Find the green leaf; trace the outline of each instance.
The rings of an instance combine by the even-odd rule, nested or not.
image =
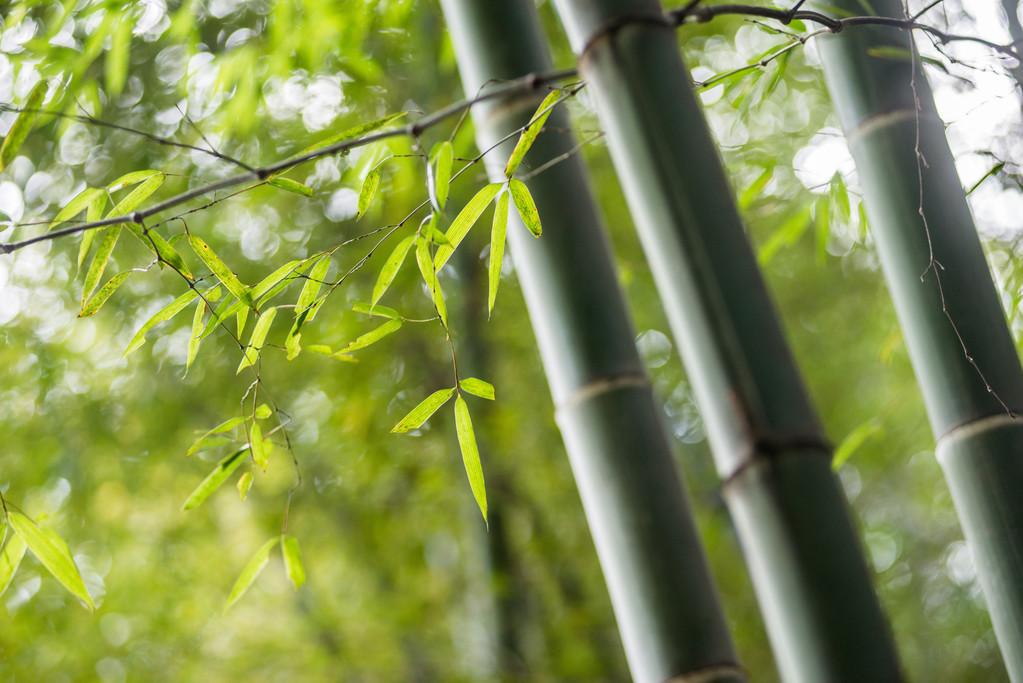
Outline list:
[[[842,441],[835,450],[832,462],[832,466],[835,471],[839,470],[859,448],[871,438],[884,432],[879,418],[872,418],[853,429]]]
[[[417,237],[416,256],[418,266],[429,291],[436,310],[445,328],[447,327],[447,309],[439,279],[433,267],[434,263],[430,253],[430,240],[422,233]]]
[[[124,352],[125,356],[141,347],[145,342],[145,335],[155,326],[172,318],[191,303],[198,295],[196,290],[191,288],[155,314],[137,331]]]
[[[205,448],[211,437],[230,431],[245,422],[245,417],[241,416],[237,416],[224,421],[219,424],[205,433],[191,445],[186,453],[186,457],[192,456],[195,453]]]
[[[256,408],[254,412],[254,418],[262,420],[267,419],[272,416],[273,412],[272,408],[267,404],[263,403]]]
[[[270,553],[280,541],[280,537],[274,537],[265,543],[248,561],[233,586],[227,599],[225,609],[229,609],[243,596],[262,572],[269,560]]]
[[[91,609],[96,609],[93,601],[87,590],[66,542],[52,530],[41,528],[26,516],[16,511],[8,511],[8,520],[12,528],[24,542],[32,553],[54,578],[58,580],[67,590],[80,599]]]
[[[383,318],[399,319],[402,317],[397,310],[389,307],[377,304],[370,304],[359,302],[353,305],[352,310],[355,312]]]
[[[441,407],[455,394],[455,387],[435,391],[415,407],[392,428],[391,433],[404,433],[419,428]]]
[[[192,492],[183,504],[182,509],[186,511],[194,509],[200,505],[228,479],[233,473],[245,460],[244,455],[250,450],[247,446],[232,453],[221,460],[206,477]]]
[[[392,283],[405,259],[416,237],[415,235],[409,235],[398,243],[386,260],[379,274],[372,293],[372,304],[375,305],[382,297]]]
[[[203,299],[199,299],[194,312],[190,337],[187,350],[186,361],[186,375],[196,356],[201,342],[206,304]]]
[[[492,384],[478,378],[470,377],[460,381],[459,385],[462,390],[470,394],[489,400],[495,400],[495,390]]]
[[[443,210],[448,199],[454,154],[453,144],[449,141],[444,141],[435,145],[430,155],[431,162],[428,168],[428,191],[435,210],[439,212]]]
[[[502,183],[493,183],[486,186],[470,199],[452,222],[445,234],[450,245],[441,246],[437,251],[434,261],[434,270],[440,270],[450,258],[456,248],[464,239],[479,217],[502,188]]]
[[[755,200],[759,198],[764,189],[773,177],[774,172],[774,168],[772,167],[767,169],[750,184],[740,195],[738,201],[738,205],[741,210],[745,211],[752,205]]]
[[[250,291],[251,299],[259,304],[265,304],[268,296],[275,287],[291,275],[300,269],[304,262],[301,260],[293,260],[288,262],[276,269],[253,287]]]
[[[303,313],[300,317],[296,318],[286,338],[285,343],[286,357],[289,362],[297,357],[301,352],[301,326],[304,321],[305,315]]]
[[[998,174],[1004,169],[1006,162],[1002,161],[997,163],[991,168],[965,192],[966,196],[970,196],[975,191],[989,178]]]
[[[506,237],[509,203],[509,196],[507,192],[502,192],[497,199],[493,219],[490,246],[489,261],[489,269],[488,318],[492,313],[496,302],[496,298],[500,281]]]
[[[511,179],[509,182],[509,189],[514,203],[525,227],[536,237],[540,237],[542,233],[542,229],[538,211],[531,195],[525,183],[517,179]]]
[[[346,140],[352,140],[363,136],[387,125],[407,115],[407,112],[399,112],[368,123],[358,125],[344,130],[338,133],[325,138],[307,147],[294,156],[301,156]]]
[[[125,15],[120,18],[117,26],[112,35],[110,48],[107,53],[104,65],[105,69],[105,83],[108,94],[115,97],[121,93],[125,84],[128,71],[132,30],[132,23],[129,16]]]
[[[13,533],[7,540],[0,555],[0,596],[4,593],[10,585],[27,549],[27,546],[21,536]]]
[[[156,172],[146,177],[146,179],[112,207],[108,213],[108,217],[114,217],[131,214],[147,199],[161,187],[165,180],[165,175],[161,172]],[[134,230],[141,234],[141,228],[135,223],[128,224],[134,226]]]
[[[318,294],[322,284],[326,277],[330,266],[330,255],[323,255],[316,263],[311,270],[297,300],[295,308],[296,316],[303,312],[312,305]]]
[[[184,260],[171,244],[158,233],[154,230],[150,229],[141,234],[140,239],[160,257],[161,261],[166,263],[190,281],[194,281],[194,277]]]
[[[107,186],[108,192],[112,193],[144,181],[154,176],[162,175],[162,172],[154,169],[144,169],[127,173],[117,178]]]
[[[48,87],[46,80],[40,80],[30,92],[22,108],[26,110],[18,115],[0,146],[0,171],[4,170],[13,160],[30,132],[38,115],[38,110],[42,106]]]
[[[272,186],[294,193],[309,197],[313,196],[314,192],[312,188],[300,182],[284,177],[276,176],[268,179],[267,183]]]
[[[304,583],[306,579],[299,543],[295,537],[288,535],[282,535],[281,540],[281,545],[282,553],[286,574],[296,590],[300,588]]]
[[[242,474],[239,479],[236,486],[239,494],[240,500],[245,501],[253,482],[253,475],[251,471],[247,471]]]
[[[357,220],[364,216],[371,205],[373,200],[380,185],[381,180],[382,170],[380,166],[376,166],[367,174],[358,197],[356,218]]]
[[[60,224],[74,218],[83,211],[86,211],[95,200],[99,197],[105,198],[106,194],[101,188],[86,188],[67,203],[57,214],[50,223],[49,228],[51,230]],[[86,235],[90,232],[86,230]]]
[[[225,287],[229,292],[241,301],[250,305],[252,300],[247,288],[217,255],[203,239],[194,235],[189,235],[188,239],[193,251],[203,262]]]
[[[393,319],[388,321],[368,332],[358,337],[336,353],[343,354],[347,354],[367,347],[373,344],[396,331],[402,327],[402,321]]]
[[[107,194],[104,192],[100,192],[89,205],[86,212],[86,222],[93,222],[100,219],[107,203]],[[97,232],[96,230],[88,230],[82,233],[82,240],[80,244],[77,260],[77,268],[80,270],[84,261],[90,250],[93,241]]]
[[[559,91],[551,91],[541,103],[520,136],[505,166],[505,176],[511,178],[532,146],[547,120],[553,111],[561,95]]]
[[[460,394],[455,398],[455,419],[457,436],[465,469],[473,495],[478,505],[485,523],[488,515],[485,484],[480,457],[472,423],[467,404]]]
[[[88,299],[99,284],[105,269],[119,238],[122,228],[116,225],[100,230],[101,237],[95,253],[89,267],[83,284],[82,301],[83,308]]]
[[[208,320],[202,334],[202,339],[208,336],[214,331],[228,318],[244,308],[245,308],[241,301],[233,298],[227,298],[218,305]]]
[[[238,367],[236,374],[241,372],[244,369],[253,365],[257,362],[260,352],[264,345],[268,333],[277,313],[278,308],[270,308],[259,315],[248,344],[244,352],[244,356]]]
[[[80,318],[88,317],[94,315],[134,271],[128,270],[117,274],[110,278],[82,307],[78,316]]]
[[[254,420],[249,430],[249,443],[254,463],[265,471],[269,462],[269,453],[266,447],[266,443],[262,435],[262,430],[257,421]]]

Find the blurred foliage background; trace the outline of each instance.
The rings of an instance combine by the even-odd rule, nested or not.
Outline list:
[[[413,436],[390,435],[389,428],[426,394],[451,382],[447,347],[437,325],[409,325],[345,363],[307,352],[287,362],[277,324],[261,364],[261,391],[282,409],[302,485],[282,438],[245,502],[227,485],[197,510],[181,512],[181,502],[229,447],[184,456],[195,437],[235,414],[252,377],[235,374],[240,350],[226,333],[210,336],[185,374],[190,314],[157,327],[139,353],[121,353],[141,323],[185,289],[179,277],[154,269],[131,278],[97,316],[78,320],[77,238],[44,243],[0,258],[0,420],[5,455],[0,487],[6,499],[52,525],[68,542],[99,609],[90,614],[29,556],[1,600],[0,679],[8,681],[624,681],[628,675],[602,578],[556,427],[510,255],[494,319],[486,321],[486,247],[477,234],[444,279],[459,358],[497,386],[497,403],[473,402],[493,515],[488,533],[471,498],[447,410]],[[915,681],[1000,681],[1005,675],[947,490],[935,461],[925,415],[859,204],[855,174],[834,118],[811,45],[700,89],[789,335],[840,458],[839,473],[856,513],[905,664]],[[429,112],[462,97],[452,53],[436,3],[412,0],[63,0],[5,3],[0,28],[0,102],[20,103],[39,79],[50,81],[47,109],[90,115],[165,137],[215,147],[253,165],[277,160],[337,131],[398,111]],[[263,186],[188,217],[188,228],[212,244],[246,282],[256,282],[277,266],[400,219],[426,197],[423,165],[405,139],[304,165],[289,176],[314,188],[310,198]],[[754,681],[776,681],[777,675],[733,531],[722,503],[699,418],[605,150],[599,140],[583,149],[618,254],[621,279],[634,308],[640,348],[657,387],[741,656]],[[1002,164],[971,196],[1017,336],[1023,271],[1016,249],[1020,110],[1015,81],[989,55],[963,45],[962,63],[931,68],[966,187]],[[127,171],[154,167],[169,174],[159,198],[234,172],[216,159],[70,119],[44,119],[0,179],[0,239],[17,239],[41,230],[14,224],[50,217],[83,186],[102,186]],[[792,39],[762,24],[736,19],[683,29],[678,36],[698,84],[753,62]],[[385,250],[341,287],[303,333],[303,343],[341,346],[375,324],[351,305],[368,299]],[[285,524],[302,545],[309,582],[294,592],[277,555],[237,607],[223,611],[226,595],[248,557]],[[385,301],[413,318],[433,313],[412,268],[404,269]],[[379,197],[366,216],[355,221],[357,191],[372,161],[386,150],[399,156],[387,164]],[[966,31],[990,30],[990,10],[948,1],[931,19]],[[539,3],[559,64],[573,63],[551,6]],[[569,103],[582,137],[598,128],[584,90]],[[480,168],[453,184],[451,204],[460,207],[485,180]],[[358,261],[369,246],[358,241],[334,254],[331,279]],[[147,263],[139,245],[120,244],[116,271]],[[468,123],[454,136],[457,157],[476,155]],[[979,134],[969,112],[955,119],[963,98],[990,115]],[[450,124],[426,133],[424,147],[453,133]],[[0,113],[0,132],[7,132],[16,114]]]

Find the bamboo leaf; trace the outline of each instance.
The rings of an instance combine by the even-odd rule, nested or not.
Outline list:
[[[259,315],[248,344],[244,352],[244,356],[237,369],[236,374],[241,372],[245,368],[253,365],[257,362],[260,352],[264,345],[268,333],[278,310],[277,308],[270,308]]]
[[[206,304],[203,299],[199,299],[194,312],[190,337],[187,350],[186,361],[186,375],[196,356],[201,342]]]
[[[42,106],[48,87],[46,80],[40,80],[30,92],[23,106],[24,110],[18,115],[0,146],[0,171],[4,170],[13,160],[30,132],[38,115],[38,110]]]
[[[193,251],[203,262],[225,287],[228,291],[241,301],[249,305],[252,301],[248,289],[216,254],[208,244],[200,237],[189,234],[188,239]]]
[[[186,307],[198,296],[198,291],[190,289],[152,316],[136,333],[124,351],[125,356],[141,347],[145,342],[145,336],[152,328],[161,323],[169,320]]]
[[[101,192],[93,198],[86,211],[86,221],[91,222],[99,220],[106,206],[107,200],[107,193]],[[77,260],[77,268],[80,270],[84,261],[90,250],[93,241],[97,232],[96,230],[89,230],[82,233],[82,240],[80,244]]]
[[[872,418],[853,429],[842,441],[835,450],[832,462],[833,469],[837,471],[871,438],[882,433],[883,429],[880,420],[876,418]]]
[[[542,233],[542,229],[538,211],[531,195],[525,183],[517,179],[511,179],[509,182],[509,189],[512,199],[525,226],[535,237],[540,237]]]
[[[464,391],[475,396],[489,400],[495,400],[495,390],[492,384],[478,378],[472,377],[460,380],[459,384],[460,388]]]
[[[269,560],[270,553],[280,541],[280,537],[274,537],[261,546],[253,556],[247,562],[232,588],[226,602],[225,610],[234,605],[247,591],[262,572]]]
[[[117,274],[110,278],[82,307],[78,315],[79,318],[88,317],[94,315],[134,271],[128,270]]]
[[[119,238],[122,227],[116,225],[100,230],[100,240],[88,270],[83,284],[82,301],[83,306],[98,285],[105,269]]]
[[[18,534],[12,534],[7,540],[0,555],[0,596],[4,593],[10,585],[25,554],[27,546],[24,540]]]
[[[229,298],[222,301],[214,310],[208,321],[202,334],[203,339],[208,336],[228,318],[244,307],[241,301],[233,298]]]
[[[122,199],[108,212],[108,216],[113,217],[130,214],[161,187],[165,180],[165,175],[161,172],[156,172],[150,175]],[[141,230],[136,224],[130,223],[137,230]]]
[[[246,419],[242,416],[236,416],[222,422],[205,433],[191,445],[186,453],[186,457],[190,456],[206,447],[209,440],[213,436],[227,432],[244,423]]]
[[[409,235],[398,243],[386,260],[379,274],[372,293],[372,304],[374,305],[380,300],[391,284],[404,261],[416,237],[415,235]]]
[[[477,444],[467,404],[460,394],[455,398],[455,419],[457,436],[465,470],[469,481],[472,492],[485,522],[487,521],[488,511],[484,477]]]
[[[250,292],[252,300],[258,304],[264,304],[269,300],[271,292],[290,275],[298,271],[305,261],[301,260],[293,260],[288,262],[276,269],[253,287]]]
[[[489,267],[488,317],[492,315],[500,282],[503,258],[505,248],[509,203],[509,196],[507,192],[502,192],[497,199],[493,219],[490,246]]]
[[[232,453],[221,460],[196,488],[192,492],[183,504],[182,509],[186,511],[194,509],[200,505],[228,479],[231,475],[245,460],[244,454],[250,450],[247,446]]]
[[[370,304],[359,302],[353,305],[352,309],[354,312],[361,313],[373,316],[396,319],[400,319],[401,317],[397,310],[389,307],[377,304]]]
[[[415,407],[392,428],[391,433],[404,433],[419,428],[441,407],[455,394],[455,387],[435,391]]]
[[[352,140],[363,136],[387,125],[407,115],[407,112],[398,112],[374,121],[352,127],[325,138],[307,147],[294,156],[301,156],[330,146],[346,140]]]
[[[111,193],[116,192],[129,186],[137,184],[157,175],[162,175],[162,172],[154,169],[144,169],[135,171],[129,172],[119,177],[107,186],[107,190]]]
[[[268,178],[267,183],[270,185],[286,191],[309,197],[313,196],[314,192],[312,188],[295,180],[279,176]]]
[[[264,403],[258,406],[255,410],[253,414],[255,419],[264,420],[270,418],[273,413],[272,409],[268,404]]]
[[[452,167],[454,155],[453,144],[449,141],[444,141],[436,144],[430,155],[431,161],[431,172],[428,177],[429,183],[429,192],[436,211],[441,212],[446,205],[449,194]]]
[[[281,545],[282,553],[286,574],[296,590],[304,584],[306,577],[299,544],[295,537],[288,535],[281,536]]]
[[[251,471],[247,471],[241,475],[236,485],[239,495],[241,501],[245,501],[253,482],[253,475]]]
[[[326,277],[330,266],[330,255],[323,255],[316,263],[311,270],[297,300],[295,308],[296,316],[304,312],[313,302],[318,294],[322,284]]]
[[[456,248],[464,239],[479,217],[502,188],[501,184],[493,183],[486,186],[470,199],[452,222],[445,234],[450,245],[441,246],[437,251],[434,261],[434,270],[440,270],[450,258]]]
[[[266,443],[262,435],[262,430],[257,421],[254,420],[249,430],[249,443],[254,463],[265,471],[269,462],[269,453],[266,447]]]
[[[130,18],[126,15],[121,17],[119,22],[111,37],[111,46],[107,53],[104,65],[104,70],[106,89],[109,95],[116,97],[122,92],[128,72],[131,38],[133,25]]]
[[[86,588],[66,542],[52,530],[39,527],[30,519],[17,511],[8,511],[8,520],[12,528],[51,575],[61,583],[67,590],[80,599],[91,609],[95,609],[94,603]]]
[[[416,255],[417,263],[424,281],[429,291],[436,310],[444,326],[447,327],[447,311],[442,289],[434,267],[434,263],[430,253],[430,241],[425,235],[421,234],[417,238]]]
[[[89,207],[97,198],[101,196],[105,198],[106,193],[101,188],[86,188],[69,201],[57,214],[50,223],[49,228],[51,230],[60,224],[74,218],[83,211],[86,211]]]
[[[402,321],[393,319],[388,321],[368,332],[358,337],[336,353],[341,354],[347,354],[367,347],[373,344],[396,331],[402,327]]]
[[[376,166],[366,175],[358,197],[356,219],[363,217],[371,205],[373,200],[380,185],[382,172],[381,166]]]
[[[551,91],[541,103],[520,136],[508,159],[505,168],[505,176],[511,178],[532,146],[555,107],[560,97],[560,91]]]

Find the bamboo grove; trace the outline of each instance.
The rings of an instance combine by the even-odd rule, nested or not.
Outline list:
[[[296,479],[281,513],[281,530],[258,546],[227,595],[225,607],[237,604],[276,552],[296,589],[306,581],[299,539],[287,528],[292,492],[303,484],[299,459],[290,446],[288,414],[261,377],[268,350],[277,346],[289,360],[308,352],[345,363],[409,325],[429,326],[451,354],[445,380],[394,424],[393,433],[416,432],[430,420],[451,422],[472,497],[485,524],[496,520],[487,492],[486,434],[473,419],[475,400],[494,401],[497,393],[480,361],[461,357],[456,341],[463,312],[448,310],[449,273],[471,231],[489,230],[486,312],[497,304],[505,250],[512,254],[575,479],[634,681],[757,681],[737,655],[659,404],[635,343],[635,328],[606,231],[565,105],[583,92],[591,101],[708,434],[714,466],[784,681],[902,681],[905,676],[850,507],[832,464],[833,452],[786,337],[696,92],[730,73],[694,85],[679,48],[679,28],[733,15],[771,23],[792,42],[739,70],[762,69],[812,40],[818,46],[829,93],[853,155],[874,240],[930,418],[936,448],[980,581],[1009,677],[1023,682],[1023,503],[1014,490],[1023,473],[1023,372],[913,37],[925,34],[940,44],[968,40],[1017,63],[1018,48],[928,26],[925,11],[910,16],[896,0],[875,0],[868,15],[859,1],[801,2],[781,8],[689,2],[667,13],[656,0],[554,0],[577,63],[557,71],[533,0],[440,0],[466,99],[426,115],[400,112],[329,135],[264,165],[250,164],[208,145],[190,145],[82,113],[42,79],[12,111],[18,113],[0,148],[0,169],[11,165],[30,136],[69,121],[118,130],[155,144],[183,147],[231,170],[207,184],[183,184],[163,170],[140,169],[71,197],[56,214],[0,246],[3,255],[61,238],[80,239],[75,259],[83,275],[80,317],[96,316],[125,283],[161,269],[174,273],[182,285],[180,295],[139,328],[124,354],[138,350],[159,326],[191,308],[187,368],[211,334],[228,335],[238,349],[237,372],[251,378],[240,413],[215,425],[187,448],[188,455],[227,444],[231,448],[183,502],[183,510],[196,510],[231,480],[242,500],[273,459],[292,462]],[[293,176],[296,168],[359,149],[357,219],[381,200],[381,182],[398,162],[411,157],[426,179],[422,200],[400,221],[339,240],[332,247],[280,265],[251,287],[218,255],[215,241],[190,229],[189,216],[261,186],[308,197],[313,191]],[[6,589],[29,551],[54,578],[91,609],[93,601],[64,539],[16,505],[17,491],[4,491],[5,542],[0,559],[0,592]],[[377,270],[370,300],[345,304],[365,321],[364,332],[340,347],[302,341],[329,301],[357,272],[373,267]],[[429,314],[411,315],[388,305],[387,296],[405,269],[416,273]],[[111,275],[107,266],[126,231],[149,253],[149,262]],[[453,181],[483,167],[488,178],[458,210],[449,203]],[[458,159],[453,142],[470,121],[479,154]],[[350,247],[369,246],[347,270],[334,261]]]

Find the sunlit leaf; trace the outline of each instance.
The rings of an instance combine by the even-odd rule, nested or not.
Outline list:
[[[130,214],[161,187],[165,180],[165,175],[161,172],[156,172],[148,177],[112,207],[108,213],[109,217],[115,217]],[[141,230],[136,225],[135,230]]]
[[[376,304],[382,297],[392,283],[416,238],[416,235],[409,235],[401,240],[395,247],[383,265],[374,286],[372,297],[372,304]]]
[[[257,362],[260,352],[264,345],[268,333],[277,313],[278,308],[271,308],[264,311],[258,318],[248,344],[245,349],[243,358],[238,367],[236,372],[239,373],[244,369],[253,365]]]
[[[441,212],[444,208],[448,199],[454,153],[453,144],[449,141],[442,141],[435,146],[430,155],[430,161],[428,179],[430,197],[436,211]]]
[[[301,260],[291,260],[276,269],[262,280],[251,288],[250,293],[252,300],[259,304],[265,304],[271,292],[282,282],[291,275],[299,270],[299,268],[304,262]]]
[[[462,390],[470,394],[489,400],[495,400],[495,390],[492,384],[478,378],[471,377],[460,380],[459,385]]]
[[[415,407],[392,428],[392,433],[404,433],[419,428],[441,407],[455,394],[455,387],[435,391]]]
[[[542,229],[539,215],[536,206],[526,184],[516,178],[509,181],[509,189],[512,199],[525,226],[535,237],[540,237],[542,233]]]
[[[501,189],[502,185],[498,183],[492,183],[483,188],[469,200],[452,222],[445,234],[449,244],[438,248],[434,261],[434,270],[440,270],[450,258],[456,248],[464,239],[479,217],[488,206]]]
[[[62,223],[72,219],[82,212],[87,210],[92,203],[99,197],[105,197],[106,193],[101,188],[86,188],[67,203],[56,215],[50,223],[49,228],[52,229]]]
[[[286,574],[296,590],[302,586],[305,582],[306,578],[301,552],[298,541],[295,537],[288,535],[283,535],[281,538],[282,553]]]
[[[110,47],[107,53],[104,66],[106,90],[110,95],[115,97],[121,93],[125,84],[128,71],[132,30],[133,26],[130,16],[126,14],[120,17],[117,27],[112,34]]]
[[[352,127],[325,138],[300,151],[294,156],[301,156],[333,145],[343,141],[357,139],[398,120],[407,115],[407,112],[398,112],[374,121]]]
[[[0,146],[0,171],[2,171],[13,161],[32,128],[38,115],[38,110],[42,106],[48,87],[46,80],[40,80],[33,88],[26,99],[22,108],[25,110],[18,115]]]
[[[373,344],[396,331],[402,327],[402,321],[393,319],[388,321],[368,332],[358,337],[337,353],[345,354],[368,347]]]
[[[84,582],[65,541],[52,530],[39,527],[31,519],[16,511],[8,510],[8,520],[12,528],[21,538],[32,553],[53,577],[57,579],[66,589],[81,600],[91,609],[95,609],[95,605],[85,586]]]
[[[82,302],[83,307],[99,283],[119,238],[122,228],[118,225],[100,229],[100,239],[83,283]]]
[[[141,347],[145,342],[145,336],[152,328],[161,323],[169,320],[186,307],[198,296],[198,291],[190,289],[152,316],[136,333],[124,351],[125,356]]]
[[[94,315],[134,271],[128,270],[117,274],[110,278],[82,307],[78,315],[79,318],[88,317]]]
[[[300,314],[310,307],[316,298],[329,270],[330,264],[330,255],[323,255],[315,264],[311,270],[296,302],[295,308],[296,316]]]
[[[227,289],[232,294],[241,301],[247,304],[251,303],[251,297],[247,288],[202,238],[189,234],[188,239],[193,251]]]
[[[249,559],[233,586],[227,599],[225,609],[230,608],[245,594],[268,563],[270,553],[280,541],[280,537],[274,537],[268,541]]]
[[[492,314],[495,305],[500,279],[505,248],[509,203],[509,196],[507,192],[502,192],[496,201],[491,234],[488,274],[488,316]]]
[[[842,441],[835,450],[832,462],[833,469],[837,471],[871,438],[882,433],[883,429],[880,420],[875,417],[854,428]]]
[[[447,311],[442,289],[436,272],[433,266],[434,262],[430,253],[430,241],[425,235],[421,234],[417,238],[416,253],[417,265],[430,294],[436,310],[444,326],[447,327]]]
[[[560,97],[560,92],[552,91],[545,98],[538,107],[527,126],[523,131],[509,157],[505,167],[505,174],[509,179],[513,175],[532,146],[547,120],[553,111]]]
[[[460,394],[455,397],[455,415],[456,431],[465,469],[472,492],[485,522],[488,516],[488,510],[484,478],[478,448],[472,423],[467,404]]]
[[[376,166],[366,175],[358,197],[356,219],[358,219],[365,215],[371,205],[374,198],[380,185],[382,172],[381,166]]]
[[[256,408],[254,412],[254,419],[267,419],[272,416],[273,410],[267,403],[263,403]]]
[[[213,436],[227,432],[232,430],[245,422],[244,416],[236,416],[222,422],[205,433],[191,445],[186,453],[186,456],[191,456],[195,453],[208,447],[209,439]]]
[[[392,308],[378,304],[369,304],[362,302],[358,302],[353,305],[352,310],[355,312],[380,317],[396,319],[402,318],[398,311]]]
[[[253,482],[253,475],[251,471],[243,473],[239,478],[236,486],[241,500],[245,501]]]
[[[192,326],[187,350],[186,361],[186,375],[194,361],[201,343],[206,304],[204,300],[200,299],[197,304],[193,316]]]
[[[27,546],[21,536],[12,533],[8,538],[0,554],[0,596],[4,593],[10,585],[25,554]]]
[[[258,422],[254,421],[250,427],[249,434],[250,446],[254,463],[265,471],[269,462],[269,453]]]
[[[126,173],[116,179],[107,186],[107,190],[112,193],[116,192],[129,186],[137,184],[158,175],[162,175],[162,172],[154,169],[144,169]]]
[[[229,478],[233,473],[245,460],[244,455],[250,450],[247,446],[232,453],[221,460],[206,477],[192,492],[183,504],[182,509],[186,511],[191,510],[199,506]]]
[[[312,188],[304,184],[294,180],[279,176],[268,178],[267,183],[272,186],[294,193],[309,197],[313,196],[314,192]]]

